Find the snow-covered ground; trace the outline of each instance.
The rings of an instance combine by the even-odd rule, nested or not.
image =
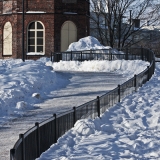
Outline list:
[[[114,88],[119,84],[123,83],[124,81],[143,70],[148,66],[148,63],[140,61],[127,61],[123,60],[121,61],[117,60],[112,62],[110,61],[104,61],[72,62],[61,62],[52,64],[48,58],[43,58],[36,61],[26,60],[25,63],[18,59],[0,60],[0,139],[0,155],[2,160],[9,160],[9,151],[17,140],[18,138],[18,134],[23,133],[31,127],[33,126],[36,121],[40,122],[52,115],[52,113],[62,112],[68,109],[86,102],[93,99],[98,95],[101,95]],[[79,121],[76,126],[89,126],[89,133],[86,133],[85,127],[79,127],[80,131],[75,127],[61,138],[66,143],[65,147],[61,142],[62,147],[57,148],[60,144],[56,144],[51,151],[43,156],[42,160],[46,157],[53,159],[52,154],[56,154],[56,157],[62,158],[71,156],[70,151],[75,150],[78,145],[82,145],[82,149],[85,144],[83,141],[87,142],[85,138],[92,138],[95,134],[99,137],[95,144],[96,146],[102,142],[104,142],[99,133],[106,133],[110,132],[111,137],[107,137],[106,144],[102,144],[101,147],[112,143],[107,141],[113,136],[117,137],[117,141],[120,136],[116,136],[119,132],[115,129],[111,130],[116,124],[109,120],[114,119],[117,125],[127,121],[125,117],[119,120],[117,118],[121,115],[127,116],[128,111],[122,104],[118,104],[123,106],[117,109],[113,109],[113,113],[111,114],[112,109],[105,113],[109,116],[110,114],[114,117],[107,120],[104,114],[102,119],[94,121],[90,120]],[[78,158],[72,158],[75,159],[89,159],[91,158],[80,157],[86,154],[85,153],[93,159],[92,154],[88,154],[86,150],[81,150],[79,147],[79,153]],[[147,96],[150,92],[152,85],[146,92],[145,94],[148,99],[146,103],[151,109],[149,102],[151,102]],[[128,99],[127,106],[132,109],[132,100]],[[85,48],[84,45],[81,45],[81,48],[90,49],[93,48],[89,45]],[[91,37],[87,37],[87,39],[83,39],[85,45]],[[95,46],[100,50],[100,45],[96,42]],[[143,99],[136,102],[136,104],[144,102]],[[151,117],[154,116],[154,111],[151,112]],[[155,97],[159,90],[155,90]],[[66,152],[65,148],[72,148]],[[134,116],[131,111],[129,116]],[[154,122],[158,125],[158,119]],[[134,125],[130,124],[130,125],[134,130]],[[84,135],[82,135],[82,128],[84,131]],[[63,138],[67,136],[70,136],[64,140]],[[154,94],[151,93],[151,94],[154,99]],[[153,141],[153,146],[156,145]],[[103,153],[98,152],[103,156]],[[57,150],[54,149],[56,145]],[[96,149],[94,146],[92,150]],[[130,120],[134,117],[127,119]],[[138,124],[142,121],[139,117],[140,122]],[[114,149],[117,149],[116,145]],[[120,129],[124,126],[119,127]],[[107,121],[103,124],[105,120]],[[123,110],[119,109],[123,108]],[[77,137],[73,136],[77,135]],[[113,144],[112,148],[114,148]]]
[[[7,121],[23,115],[27,110],[35,109],[35,104],[39,103],[46,99],[48,95],[52,91],[57,90],[63,86],[65,86],[68,81],[67,79],[56,76],[56,71],[67,71],[96,72],[108,72],[121,73],[125,78],[132,76],[138,72],[142,71],[147,67],[148,63],[141,61],[125,61],[117,60],[112,62],[110,61],[100,61],[70,62],[61,62],[52,64],[47,58],[43,58],[36,61],[26,60],[25,64],[22,60],[15,60],[11,59],[7,60],[0,60],[0,77],[1,79],[0,84],[1,88],[0,93],[0,125],[3,125]],[[136,70],[137,66],[140,66],[138,70]]]
[[[3,72],[0,76],[3,77],[0,83],[3,88],[1,88],[1,93],[2,93],[0,98],[1,102],[0,109],[1,118],[0,135],[0,153],[2,160],[9,160],[9,150],[13,147],[14,143],[18,140],[18,135],[25,132],[34,125],[35,122],[40,122],[52,116],[53,112],[54,113],[62,112],[74,106],[78,106],[91,100],[96,98],[96,97],[106,93],[107,91],[117,87],[117,85],[122,83],[131,76],[138,72],[131,68],[136,68],[139,66],[143,66],[142,69],[146,68],[148,64],[141,61],[131,61],[127,63],[126,61],[117,61],[116,68],[112,66],[116,66],[114,61],[113,64],[109,61],[100,61],[98,66],[96,61],[91,62],[76,63],[75,67],[69,70],[62,71],[63,66],[64,62],[55,63],[53,66],[54,70],[53,71],[49,65],[53,65],[48,60],[46,64],[46,59],[42,59],[38,61],[26,61],[25,63],[20,60],[4,60],[2,61],[5,65]],[[69,68],[72,62],[65,62],[66,68]],[[86,72],[84,69],[83,63],[86,65]],[[91,73],[91,68],[89,69],[90,64],[93,70]]]
[[[143,87],[133,94],[126,97],[119,103],[110,109],[102,115],[101,114],[101,118],[80,120],[76,122],[75,127],[73,128],[60,138],[57,143],[52,145],[47,151],[42,154],[39,160],[52,160],[50,159],[59,160],[106,160],[111,159],[115,160],[119,159],[124,160],[160,160],[160,93],[160,64],[156,64],[156,68],[155,73],[149,82],[143,85]]]

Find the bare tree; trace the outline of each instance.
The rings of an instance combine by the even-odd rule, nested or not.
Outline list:
[[[112,47],[119,47],[117,48],[123,47],[134,44],[133,38],[140,30],[143,26],[147,25],[147,21],[151,20],[150,21],[150,25],[155,24],[155,22],[157,22],[159,14],[159,8],[160,8],[159,4],[154,3],[154,0],[91,0],[91,13],[90,17],[91,23],[91,33],[92,31],[92,27],[95,34],[94,28],[95,29],[99,40],[100,40],[102,44],[106,45],[110,45]],[[140,21],[141,19],[141,25],[137,23],[140,23],[139,19]]]

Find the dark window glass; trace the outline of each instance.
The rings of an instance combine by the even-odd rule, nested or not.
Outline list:
[[[37,52],[43,52],[43,46],[37,46]]]
[[[35,22],[32,22],[31,24],[30,22],[29,29],[35,29]]]
[[[38,38],[37,41],[37,45],[43,45],[43,39],[41,38],[42,39]]]
[[[43,27],[41,23],[37,22],[37,29],[43,29]]]
[[[28,39],[28,45],[35,45],[35,39]]]
[[[44,36],[43,25],[41,23],[37,22],[33,22],[29,24],[28,31],[28,52],[43,52],[44,46],[43,47],[44,42],[43,38]],[[39,29],[42,29],[42,31],[39,31]],[[33,29],[33,31],[30,30]]]
[[[28,31],[28,38],[33,37],[35,37],[35,31]]]
[[[37,31],[37,37],[43,37],[43,31]]]
[[[35,52],[35,46],[28,46],[28,52]]]

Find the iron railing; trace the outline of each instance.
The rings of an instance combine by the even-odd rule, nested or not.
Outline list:
[[[135,60],[139,59],[150,62],[150,65],[142,72],[120,85],[119,85],[114,89],[101,96],[101,97],[97,96],[97,98],[84,104],[80,106],[76,107],[64,113],[57,115],[55,114],[50,118],[40,123],[35,123],[35,126],[23,134],[20,134],[18,140],[14,146],[10,151],[10,160],[31,160],[36,158],[40,156],[42,152],[46,151],[51,145],[57,142],[58,138],[62,136],[65,132],[72,128],[77,120],[87,118],[91,118],[100,117],[106,110],[122,100],[126,96],[136,91],[138,87],[140,87],[150,79],[154,73],[155,67],[155,60],[154,53],[150,50],[142,48],[132,48],[128,49],[121,49],[121,53],[123,52],[123,54],[119,54],[113,52],[113,50],[104,50],[90,51],[91,55],[88,54],[89,51],[80,52],[81,61],[87,58],[90,59],[99,59],[97,58],[103,59],[108,58],[108,60],[118,59],[122,59]],[[66,60],[75,60],[80,54],[76,51],[77,52],[64,53],[66,52],[60,53],[54,53],[54,58],[52,55],[50,60],[60,60],[59,57],[62,58],[66,57],[65,61]]]

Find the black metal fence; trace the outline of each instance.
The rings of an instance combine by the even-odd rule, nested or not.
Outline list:
[[[142,48],[131,48],[129,49],[122,49],[121,54],[115,53],[111,50],[105,50],[107,51],[102,50],[94,51],[95,52],[93,55],[89,55],[88,52],[83,51],[80,55],[81,61],[87,58],[90,59],[105,59],[106,56],[109,60],[118,59],[122,59],[135,60],[139,59],[150,62],[150,64],[144,71],[137,75],[132,78],[121,85],[118,85],[116,88],[100,97],[99,96],[95,99],[78,107],[74,107],[70,110],[64,113],[57,115],[55,114],[50,118],[40,123],[35,123],[35,126],[23,134],[20,134],[18,140],[14,146],[10,151],[10,160],[31,160],[36,158],[40,156],[42,152],[46,151],[51,145],[57,142],[58,138],[62,136],[65,132],[72,128],[77,120],[87,118],[92,118],[99,117],[103,113],[109,108],[113,106],[120,101],[125,97],[130,94],[136,91],[138,87],[140,87],[150,79],[154,73],[155,65],[155,60],[154,53],[150,50]],[[56,61],[61,60],[57,58],[65,58],[65,60],[75,60],[75,57],[79,57],[79,53],[75,52],[63,53],[54,53],[54,57],[50,56],[52,61],[56,59]]]
[[[93,50],[77,51],[59,52],[51,52],[51,61],[54,62],[59,62],[60,60],[67,61],[77,61],[94,60],[114,60],[118,59],[123,60],[121,59],[130,60],[142,60],[149,61],[151,58],[151,54],[150,54],[148,49],[142,48],[123,48],[121,49],[105,49]]]

